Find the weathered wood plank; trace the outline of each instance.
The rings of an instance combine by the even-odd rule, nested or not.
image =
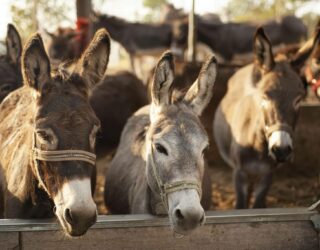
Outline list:
[[[1,250],[14,249],[19,249],[19,232],[1,232],[0,235],[0,248]]]
[[[294,208],[290,209],[266,209],[246,210],[208,211],[206,224],[190,235],[181,239],[175,238],[169,226],[168,217],[161,218],[145,215],[99,216],[98,221],[82,238],[70,239],[59,229],[59,225],[54,220],[0,220],[0,249],[11,249],[20,245],[21,249],[60,249],[147,249],[214,249],[319,249],[319,236],[309,218],[316,215],[316,211],[310,211],[306,208]],[[20,230],[20,240],[17,234]]]

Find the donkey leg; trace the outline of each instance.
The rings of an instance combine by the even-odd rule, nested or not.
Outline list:
[[[265,208],[266,206],[266,197],[272,182],[272,173],[271,171],[263,175],[256,186],[255,193],[255,200],[253,206],[253,208]]]
[[[235,169],[234,172],[234,181],[236,196],[236,208],[239,209],[243,209],[248,208],[248,199],[249,201],[248,194],[248,179],[247,175],[243,170],[239,169]]]
[[[23,211],[23,209],[24,203],[8,191],[4,194],[4,218],[22,218],[24,214]]]

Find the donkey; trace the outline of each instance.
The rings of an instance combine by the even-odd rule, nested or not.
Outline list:
[[[216,61],[213,56],[204,64],[197,80],[190,88],[184,97],[172,103],[170,92],[170,87],[174,79],[173,56],[171,52],[166,52],[158,62],[155,72],[151,94],[152,98],[151,105],[141,108],[129,119],[123,131],[118,149],[107,171],[104,196],[106,205],[111,212],[116,214],[133,213],[149,213],[157,215],[168,213],[174,231],[180,234],[185,234],[205,222],[204,210],[200,204],[201,195],[207,196],[208,187],[201,188],[204,170],[203,152],[208,147],[208,138],[206,132],[200,122],[199,117],[211,98],[212,90],[216,76]]]
[[[16,89],[22,86],[22,76],[20,66],[20,59],[22,51],[21,39],[19,34],[15,27],[11,24],[8,24],[7,30],[6,43],[6,55],[0,56],[0,104],[4,98],[11,92]]]
[[[147,92],[142,81],[133,74],[127,71],[121,71],[114,74],[110,74],[104,75],[100,82],[93,87],[89,99],[91,105],[101,123],[101,129],[98,133],[96,149],[98,158],[102,157],[114,151],[119,142],[122,130],[128,118],[137,110],[148,103]],[[53,40],[49,49],[49,57],[58,62],[66,60],[62,65],[68,70],[73,68],[76,61],[74,59],[78,57],[77,55],[60,53],[62,49],[69,50],[68,43],[74,43],[78,41],[69,39],[71,39],[72,30],[69,30],[70,36],[68,39],[66,35],[61,37],[51,34]]]
[[[288,161],[292,158],[293,145],[292,136],[298,113],[300,100],[304,97],[305,91],[302,81],[299,75],[299,71],[318,43],[320,36],[319,31],[311,46],[298,52],[293,59],[287,59],[284,55],[280,55],[275,58],[272,53],[272,47],[263,29],[259,28],[256,32],[254,39],[254,51],[255,59],[254,63],[244,67],[237,71],[229,80],[227,93],[221,102],[216,112],[213,124],[214,136],[219,152],[224,160],[234,169],[234,182],[236,194],[236,208],[247,208],[253,187],[255,184],[255,198],[253,208],[262,208],[266,206],[266,197],[272,181],[272,169],[280,163]]]
[[[129,117],[136,111],[143,106],[147,105],[149,103],[146,89],[141,80],[139,79],[133,74],[127,71],[122,71],[112,75],[106,74],[101,81],[94,87],[90,96],[90,103],[96,115],[99,119],[101,124],[101,130],[98,132],[96,144],[96,151],[98,158],[106,155],[114,151],[119,144],[121,133]]]
[[[76,38],[78,37],[80,33],[71,28],[63,28],[59,27],[55,33],[51,33],[47,31],[46,30],[46,34],[50,36],[51,41],[48,45],[48,52],[50,59],[56,60],[57,62],[78,59],[81,55],[81,53],[79,47],[79,40]]]
[[[89,103],[89,93],[93,86],[103,75],[107,66],[110,48],[110,39],[108,33],[104,30],[99,30],[71,73],[61,70],[51,75],[50,70],[50,62],[44,48],[43,42],[39,34],[33,35],[27,42],[22,55],[22,67],[24,86],[11,93],[0,105],[0,129],[1,133],[0,148],[0,158],[2,186],[4,201],[4,211],[1,211],[5,218],[46,218],[56,215],[65,232],[71,236],[82,236],[96,220],[97,214],[96,206],[92,197],[93,183],[90,179],[95,180],[95,139],[100,123]]]
[[[257,28],[257,24],[251,23],[211,23],[200,20],[202,19],[197,19],[197,33],[198,41],[203,43],[210,47],[215,52],[221,56],[225,61],[231,61],[235,55],[239,55],[248,53],[252,51],[252,37]],[[302,38],[306,38],[307,34],[307,29],[301,20],[293,16],[285,16],[279,20],[271,20],[262,24],[268,34],[271,38],[272,45],[299,43]],[[188,20],[181,20],[176,26],[173,36],[172,43],[179,47],[185,47],[187,43],[188,25]]]
[[[104,15],[96,15],[93,24],[93,29],[103,28],[107,28],[112,38],[113,39],[121,44],[128,53],[130,57],[131,66],[133,71],[136,72],[134,61],[134,59],[143,56],[158,56],[166,50],[171,47],[172,29],[170,24],[150,24],[134,22],[129,22],[114,16]]]

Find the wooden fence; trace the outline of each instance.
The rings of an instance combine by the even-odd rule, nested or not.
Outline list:
[[[285,250],[304,249],[313,250],[320,249],[319,240],[320,215],[316,212],[303,208],[293,208],[289,209],[262,209],[246,210],[212,211],[208,212],[205,225],[194,231],[191,235],[180,238],[175,236],[169,226],[169,222],[167,217],[160,218],[147,215],[99,216],[96,224],[83,237],[72,239],[64,235],[59,226],[55,220],[31,220],[9,219],[0,220],[0,249],[21,249],[25,250],[50,249],[60,250],[65,249],[71,250],[76,249],[164,249],[168,250],[173,249],[202,249],[260,249]]]

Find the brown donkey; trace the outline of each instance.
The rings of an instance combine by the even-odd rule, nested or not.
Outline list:
[[[96,220],[97,211],[92,196],[91,178],[95,176],[95,143],[96,133],[100,123],[89,103],[89,92],[93,86],[104,74],[108,61],[110,46],[109,34],[104,30],[99,30],[71,73],[64,71],[59,71],[55,74],[50,74],[50,62],[44,48],[41,37],[37,34],[30,38],[25,47],[22,57],[22,67],[24,86],[11,93],[0,106],[0,129],[1,133],[0,148],[0,162],[3,182],[2,189],[4,197],[4,218],[20,218],[51,217],[55,213],[66,233],[72,236],[83,235]]]
[[[122,71],[111,75],[107,74],[103,78],[94,88],[90,97],[90,103],[101,123],[101,129],[98,134],[96,144],[97,158],[102,157],[114,151],[119,144],[121,133],[129,117],[140,108],[148,104],[147,91],[141,80],[139,79],[133,74],[127,71]]]
[[[301,67],[317,45],[320,35],[317,34],[312,44],[297,53],[293,59],[289,60],[281,54],[277,58],[273,57],[271,45],[262,28],[259,28],[255,34],[254,43],[255,62],[241,69],[230,78],[227,93],[221,102],[216,112],[213,127],[215,138],[220,154],[229,165],[234,168],[234,179],[236,195],[236,208],[247,208],[253,186],[255,190],[254,208],[261,208],[266,206],[266,196],[272,182],[272,168],[280,163],[290,160],[293,148],[292,133],[297,119],[299,103],[305,92],[299,73]]]
[[[200,203],[201,195],[206,196],[211,184],[207,183],[209,187],[202,187],[204,168],[203,150],[208,146],[208,138],[205,130],[200,122],[199,117],[211,98],[212,90],[216,76],[216,61],[214,56],[204,64],[197,80],[189,89],[185,96],[180,100],[172,103],[170,88],[174,79],[173,58],[171,52],[166,52],[159,61],[155,70],[153,86],[151,91],[152,101],[150,106],[143,107],[130,118],[123,131],[118,149],[107,171],[105,189],[105,203],[112,213],[122,214],[127,213],[135,213],[168,214],[174,231],[182,234],[186,234],[204,222],[205,218],[204,211]]]
[[[20,63],[20,59],[22,51],[21,41],[20,36],[17,30],[12,24],[8,24],[7,30],[6,45],[6,51],[7,51],[6,55],[0,56],[0,104],[4,98],[11,92],[16,89],[22,86],[22,77]]]

